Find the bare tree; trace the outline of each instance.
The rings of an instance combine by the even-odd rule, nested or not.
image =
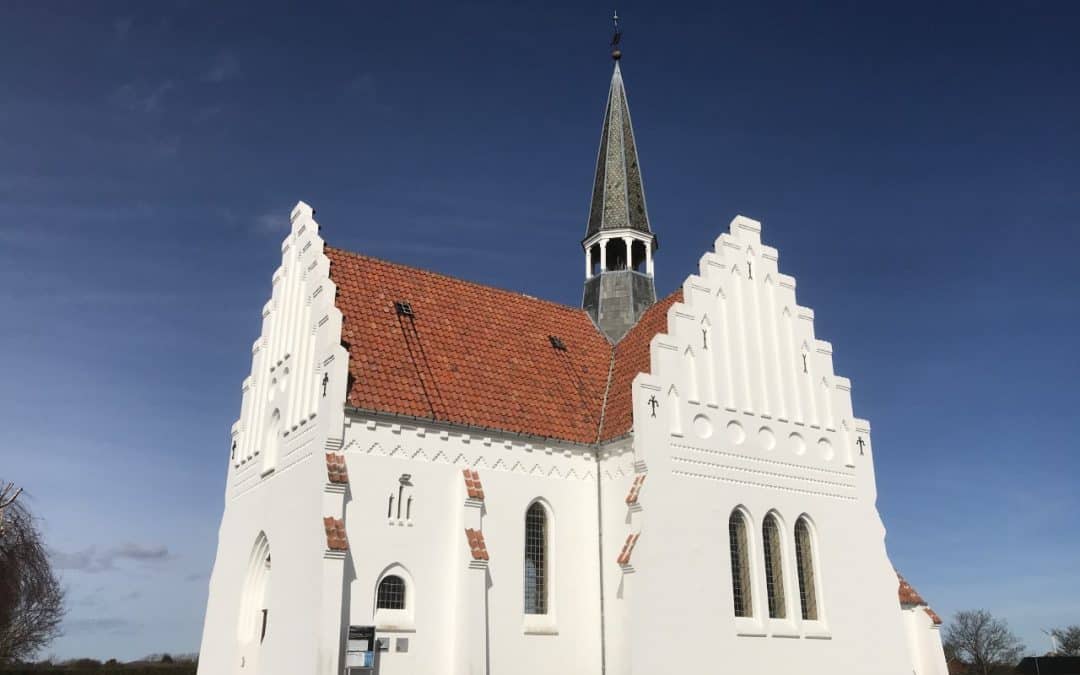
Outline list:
[[[4,516],[6,509],[12,505],[22,492],[22,487],[16,490],[14,483],[9,483],[0,489],[0,538],[4,533]]]
[[[1080,625],[1072,625],[1063,628],[1055,629],[1050,631],[1056,642],[1056,648],[1055,655],[1062,656],[1080,656]]]
[[[977,675],[988,675],[1007,668],[1009,673],[1019,659],[1024,649],[1023,644],[1010,630],[1006,621],[994,617],[986,610],[968,611],[958,612],[946,628],[943,641],[946,653],[954,654],[958,659],[972,668]]]
[[[39,532],[31,515],[21,503],[11,499],[5,506],[5,531],[0,540],[0,664],[30,657],[60,634],[60,624],[64,614],[64,593],[53,571]]]

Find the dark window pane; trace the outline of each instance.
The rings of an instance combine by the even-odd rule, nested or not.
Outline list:
[[[752,608],[749,572],[748,548],[746,522],[742,514],[734,511],[729,518],[729,532],[734,608],[735,617],[749,617],[753,615]]]
[[[377,609],[405,609],[405,583],[400,577],[392,575],[384,578],[379,584],[377,596]]]
[[[779,534],[779,527],[774,515],[768,515],[763,524],[763,542],[765,562],[765,572],[769,614],[770,618],[786,618],[786,611],[783,576],[782,552]]]
[[[818,618],[810,533],[805,519],[800,518],[795,527],[795,535],[796,557],[801,609],[803,620],[814,620]]]
[[[526,519],[524,569],[524,605],[526,614],[547,614],[547,609],[547,530],[546,513],[543,506],[535,502],[527,511]]]

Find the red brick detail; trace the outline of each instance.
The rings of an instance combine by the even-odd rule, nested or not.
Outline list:
[[[637,503],[639,494],[642,486],[645,480],[646,474],[639,474],[634,480],[630,488],[630,490],[625,500],[627,505],[633,505]]]
[[[583,310],[329,247],[323,250],[331,262],[330,276],[338,288],[336,304],[343,314],[342,341],[349,351],[349,387],[346,401],[352,407],[582,443],[592,443],[625,435],[631,429],[631,383],[636,373],[650,371],[650,338],[666,329],[667,309],[683,296],[679,290],[647,310],[636,326],[613,348]],[[394,301],[409,302],[414,316],[398,315]],[[558,337],[567,349],[554,349],[549,336]]]
[[[473,560],[489,561],[489,556],[482,531],[468,528],[465,531],[471,555]]]
[[[934,624],[939,626],[943,624],[943,620],[930,607],[925,607],[924,610],[931,619]]]
[[[634,548],[640,536],[640,533],[628,535],[617,561],[619,565],[629,565]]]
[[[326,460],[328,477],[329,483],[340,484],[346,484],[349,482],[346,464],[344,455],[339,453],[326,453]]]
[[[463,469],[463,472],[468,498],[483,501],[484,495],[478,472],[474,470],[467,469]]]
[[[331,517],[324,517],[324,525],[327,542],[327,549],[334,551],[348,551],[348,543],[343,519],[339,519]]]

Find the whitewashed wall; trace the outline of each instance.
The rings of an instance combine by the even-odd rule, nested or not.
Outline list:
[[[852,416],[848,381],[832,372],[831,345],[814,337],[812,311],[796,304],[794,279],[777,271],[777,251],[760,243],[760,223],[739,216],[684,284],[684,302],[669,309],[668,331],[652,340],[652,375],[639,375],[634,382],[635,456],[649,476],[641,493],[640,539],[625,581],[630,653],[626,667],[608,672],[699,672],[706,664],[740,664],[750,672],[847,672],[905,674],[912,672],[897,596],[897,579],[884,550],[884,530],[876,509],[869,424]],[[750,514],[753,619],[734,618],[727,519],[736,506]],[[760,525],[769,511],[779,515],[784,546],[787,620],[767,619]],[[792,531],[798,516],[809,516],[815,536],[820,621],[802,621],[799,607]],[[619,554],[612,538],[607,541],[607,560]]]
[[[350,497],[346,513],[352,573],[347,612],[351,625],[376,625],[379,636],[409,637],[408,653],[397,653],[395,638],[381,658],[381,675],[416,673],[513,673],[523,675],[560,672],[599,672],[599,596],[597,565],[596,464],[592,451],[567,445],[386,418],[352,417],[346,427],[344,450],[350,477]],[[524,615],[523,597],[525,512],[534,499],[541,499],[551,512],[549,542],[551,595],[550,620],[531,620]],[[390,566],[406,570],[411,606],[404,620],[380,621],[375,609],[376,582]],[[387,518],[389,495],[396,495],[401,474],[411,475],[412,519]],[[470,569],[471,557],[464,531],[466,527],[483,530],[490,558],[486,570]],[[482,505],[469,506],[462,472],[463,468],[477,469],[486,495]],[[470,581],[477,573],[484,583]]]
[[[909,648],[915,668],[914,675],[948,675],[947,663],[944,657],[939,626],[935,625],[923,606],[904,607],[903,614]]]

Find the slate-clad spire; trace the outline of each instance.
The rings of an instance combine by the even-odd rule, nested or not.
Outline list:
[[[616,58],[605,115],[586,234],[587,239],[602,230],[623,229],[629,228],[644,233],[651,233],[634,135],[618,58]]]
[[[616,23],[616,32],[612,41],[614,66],[604,120],[585,238],[582,242],[586,255],[586,275],[583,306],[597,325],[612,342],[620,340],[648,307],[655,303],[655,290],[653,278],[653,253],[658,247],[648,217],[636,144],[619,63],[621,34]]]

